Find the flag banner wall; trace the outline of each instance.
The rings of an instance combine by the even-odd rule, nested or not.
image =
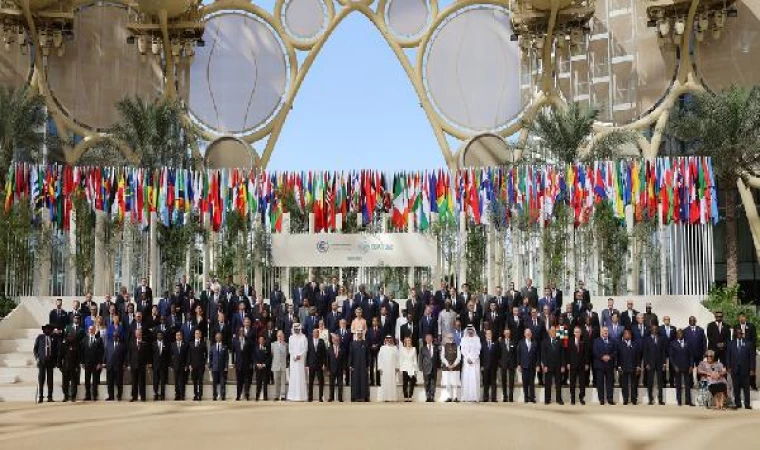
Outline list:
[[[271,242],[273,265],[277,267],[375,267],[379,266],[398,267],[431,267],[437,264],[438,242],[432,234],[404,233],[360,233],[354,234],[316,233],[314,234],[273,234]]]
[[[147,230],[154,216],[165,226],[183,226],[186,214],[195,214],[202,225],[218,232],[233,214],[269,225],[271,233],[281,233],[283,215],[289,208],[314,215],[315,233],[341,230],[338,217],[345,222],[350,214],[357,214],[365,226],[379,214],[390,214],[390,231],[427,230],[435,212],[438,221],[449,223],[458,222],[461,212],[473,224],[503,224],[524,216],[531,224],[552,221],[557,205],[563,204],[571,209],[576,227],[589,221],[597,204],[608,202],[619,221],[624,219],[626,206],[632,206],[636,222],[655,219],[665,224],[714,224],[719,220],[716,185],[710,159],[705,157],[634,159],[553,165],[521,165],[496,167],[387,172],[369,170],[343,171],[276,172],[251,169],[218,169],[196,170],[170,168],[98,167],[15,163],[10,166],[5,187],[5,211],[10,211],[14,204],[25,202],[33,209],[33,221],[47,215],[53,225],[68,230],[75,199],[85,199],[93,211],[101,211],[115,220],[131,220]]]

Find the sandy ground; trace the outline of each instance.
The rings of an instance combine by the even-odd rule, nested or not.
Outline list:
[[[419,450],[476,448],[533,449],[671,449],[675,447],[692,449],[737,448],[756,448],[760,439],[760,411],[710,411],[699,408],[680,408],[668,406],[581,406],[426,403],[396,404],[321,404],[257,402],[207,402],[199,403],[190,402],[108,403],[0,404],[0,449],[19,450],[49,448],[59,450],[96,448],[153,450],[215,448],[223,447],[281,449],[415,449]]]

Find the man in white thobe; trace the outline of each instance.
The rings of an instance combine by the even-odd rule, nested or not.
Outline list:
[[[399,368],[399,361],[398,350],[394,344],[393,337],[389,335],[385,337],[385,344],[380,349],[378,355],[378,368],[380,372],[380,387],[378,390],[378,401],[394,402],[397,401],[397,384],[396,379]]]
[[[463,363],[462,374],[462,401],[467,402],[475,402],[479,401],[480,395],[480,359],[481,343],[480,339],[476,334],[473,325],[468,325],[466,329],[466,333],[460,344],[460,349]]]
[[[288,348],[290,356],[290,363],[289,382],[287,396],[287,400],[292,401],[307,401],[307,396],[305,366],[305,359],[308,346],[307,338],[301,332],[301,325],[297,323],[293,325],[293,333],[289,339]]]

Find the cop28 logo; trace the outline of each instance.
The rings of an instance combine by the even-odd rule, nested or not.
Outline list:
[[[321,240],[319,242],[318,240],[316,247],[318,252],[321,253],[327,253],[329,249],[329,245],[327,241]]]

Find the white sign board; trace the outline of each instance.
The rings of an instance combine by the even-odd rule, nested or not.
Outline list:
[[[346,234],[272,234],[272,253],[274,266],[285,267],[373,267],[382,265],[392,267],[428,267],[436,265],[437,251],[437,240],[429,234],[409,233]]]

